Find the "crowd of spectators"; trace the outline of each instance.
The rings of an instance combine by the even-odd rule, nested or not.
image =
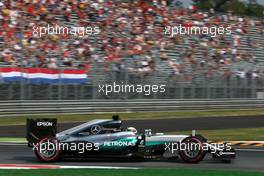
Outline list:
[[[254,64],[256,60],[253,51],[257,48],[264,48],[263,44],[249,37],[249,28],[255,30],[256,35],[264,36],[263,20],[246,17],[239,17],[231,14],[217,14],[212,10],[203,13],[194,7],[183,7],[179,1],[175,0],[169,4],[164,0],[83,0],[79,1],[73,0],[1,0],[0,5],[0,62],[15,67],[44,67],[48,68],[69,67],[76,68],[83,67],[91,70],[94,63],[103,63],[102,69],[106,72],[112,69],[117,70],[124,69],[131,73],[138,74],[151,74],[159,71],[157,64],[162,62],[172,70],[174,79],[183,76],[187,81],[192,79],[193,74],[202,74],[209,78],[216,74],[226,77],[234,74],[242,78],[250,73],[253,78],[263,75],[262,70],[245,70],[241,68],[235,72],[231,71],[232,65],[241,61]],[[70,24],[80,26],[96,26],[101,29],[98,35],[83,37],[74,37],[67,35],[47,35],[40,37],[34,37],[33,32],[33,26],[47,26],[47,24],[64,26]],[[212,37],[205,35],[187,35],[183,36],[177,35],[171,38],[163,34],[166,26],[175,26],[180,24],[187,26],[231,26],[232,35],[227,36],[223,35]],[[250,50],[243,50],[241,44],[244,40]],[[179,55],[174,57],[170,56],[167,51],[172,51]],[[114,67],[109,66],[113,63]]]

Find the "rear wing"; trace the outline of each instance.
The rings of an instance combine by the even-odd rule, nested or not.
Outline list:
[[[57,133],[57,119],[44,118],[42,119],[27,119],[27,127],[26,138],[28,142],[28,146],[32,147],[35,142],[35,145],[38,141],[44,137],[55,137]]]

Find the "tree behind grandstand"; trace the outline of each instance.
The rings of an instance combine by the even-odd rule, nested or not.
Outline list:
[[[264,6],[259,4],[254,0],[250,0],[247,2],[245,2],[237,0],[192,0],[194,1],[194,5],[198,7],[200,9],[206,10],[213,9],[216,11],[221,12],[228,12],[230,11],[236,14],[243,15],[254,16],[259,17],[263,17],[264,13]]]

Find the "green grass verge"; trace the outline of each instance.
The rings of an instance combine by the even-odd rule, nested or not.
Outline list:
[[[214,130],[200,130],[196,132],[206,137],[210,140],[216,140],[223,141],[221,140],[228,141],[253,141],[264,141],[264,127],[262,128],[244,128],[234,129]],[[27,140],[24,138],[0,138],[0,142],[8,142],[13,141],[20,142],[24,142]],[[177,131],[179,132],[174,132],[164,133],[167,134],[189,134],[192,132],[190,131]]]
[[[36,176],[34,175],[43,176],[73,176],[71,175],[78,176],[125,176],[123,175],[130,176],[150,176],[148,175],[155,176],[263,176],[263,173],[259,172],[237,171],[215,171],[211,170],[189,169],[148,169],[130,170],[126,170],[104,169],[60,169],[58,170],[0,170],[0,175],[9,176],[19,175],[20,176]]]
[[[199,130],[196,132],[204,136],[210,140],[229,141],[248,141],[246,140],[255,141],[264,141],[264,128],[241,128],[237,129],[233,129],[215,130]],[[188,131],[181,131],[179,132],[173,132],[169,134],[188,134],[192,132]]]
[[[0,138],[0,142],[26,142],[28,141],[24,138]]]
[[[173,118],[182,118],[201,117],[205,117],[226,116],[238,116],[259,115],[264,115],[264,109],[254,109],[252,110],[229,110],[207,111],[188,111],[166,112],[144,112],[122,113],[118,113],[122,119],[152,119]],[[62,121],[63,122],[77,122],[88,121],[92,119],[94,119],[111,118],[111,114],[107,113],[104,113],[100,114],[96,114],[74,115],[60,115],[38,116],[32,116],[32,118],[57,118],[61,124]],[[12,125],[25,124],[26,120],[29,116],[10,117],[6,116],[8,117],[1,117],[0,120],[0,126],[7,125]]]

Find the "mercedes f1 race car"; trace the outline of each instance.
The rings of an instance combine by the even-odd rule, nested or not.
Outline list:
[[[235,158],[235,151],[226,143],[219,144],[217,143],[208,143],[206,138],[198,134],[193,130],[191,135],[165,135],[162,133],[152,133],[151,129],[146,129],[144,132],[140,133],[133,127],[129,127],[123,130],[122,122],[116,114],[113,119],[107,120],[93,120],[67,130],[57,133],[57,119],[27,119],[27,135],[28,145],[33,148],[36,156],[40,161],[47,162],[55,162],[61,159],[68,158],[74,159],[111,158],[124,158],[148,160],[160,159],[181,160],[188,163],[197,163],[204,159],[206,154],[210,154],[215,159],[227,160],[230,161]]]

